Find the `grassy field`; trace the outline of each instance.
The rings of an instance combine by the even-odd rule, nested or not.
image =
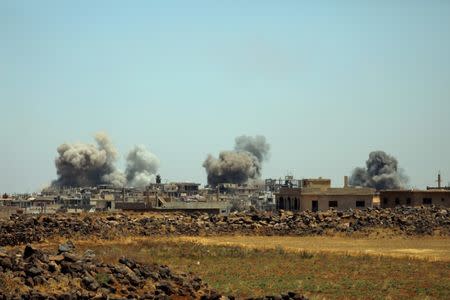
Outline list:
[[[371,243],[382,245],[388,249],[398,249],[400,245],[413,250],[421,247],[437,251],[450,247],[446,239],[412,241],[402,240],[361,241],[347,238],[348,243],[345,247],[345,239],[335,243],[327,242],[328,238],[291,238],[223,237],[209,239],[194,240],[190,238],[146,239],[127,239],[119,241],[81,241],[76,243],[78,250],[93,249],[105,262],[116,262],[120,256],[129,256],[141,262],[155,262],[168,265],[177,270],[185,272],[192,272],[200,276],[214,288],[223,293],[241,296],[250,296],[267,295],[290,291],[298,291],[314,299],[350,299],[354,298],[375,299],[420,299],[429,298],[450,299],[450,263],[444,254],[438,260],[433,255],[419,258],[386,256],[367,254],[360,250]],[[319,251],[321,245],[331,251]],[[339,250],[331,249],[334,243]]]
[[[356,255],[366,254],[378,256],[405,257],[424,259],[431,261],[450,261],[450,239],[442,237],[402,238],[393,238],[377,239],[340,237],[336,236],[332,237],[323,237],[319,236],[309,237],[288,237],[244,236],[227,236],[225,237],[181,237],[176,240],[196,242],[207,245],[239,246],[248,248],[267,249],[272,249],[281,247],[287,251],[292,252],[306,251],[315,253],[321,252]]]

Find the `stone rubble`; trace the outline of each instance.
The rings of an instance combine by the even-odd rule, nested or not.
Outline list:
[[[80,255],[74,251],[74,244],[68,244],[60,245],[58,253],[53,255],[27,245],[21,254],[17,248],[8,252],[0,250],[0,299],[59,299],[63,300],[78,299],[222,299],[235,299],[235,297],[222,295],[211,289],[198,277],[192,274],[172,272],[167,266],[154,264],[142,264],[128,258],[122,257],[117,264],[106,264],[97,259],[93,250],[88,250]],[[281,295],[262,297],[253,299],[292,299],[301,300],[306,298],[293,292]]]
[[[31,216],[33,215],[13,215],[7,220],[0,220],[0,246],[11,246],[44,241],[54,237],[72,238],[85,238],[113,239],[118,237],[145,236],[185,235],[190,236],[235,235],[299,236],[332,234],[337,233],[369,235],[379,229],[388,229],[398,235],[450,235],[450,213],[446,208],[432,207],[401,207],[393,209],[370,208],[363,210],[312,212],[293,212],[289,211],[233,213],[228,215],[212,215],[204,213],[189,214],[185,213],[103,213],[75,215],[65,214]]]

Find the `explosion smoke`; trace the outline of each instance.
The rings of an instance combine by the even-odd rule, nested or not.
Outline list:
[[[366,162],[366,168],[360,168],[362,167],[355,168],[350,178],[350,185],[355,186],[370,187],[379,190],[404,188],[408,182],[408,178],[398,166],[398,162],[396,158],[387,154],[382,151],[374,151],[369,154],[369,158]]]
[[[55,165],[57,170],[58,178],[51,185],[58,186],[70,186],[74,187],[81,186],[93,186],[105,183],[110,183],[119,186],[123,186],[126,181],[124,175],[117,171],[114,165],[118,153],[105,133],[99,133],[94,137],[98,145],[81,143],[69,144],[65,143],[59,146],[57,150],[59,155],[55,160]]]
[[[262,162],[267,159],[270,149],[270,145],[266,143],[266,140],[264,136],[251,137],[243,135],[235,139],[235,151],[221,151],[218,159],[209,154],[203,164],[203,166],[207,173],[208,184],[215,186],[221,183],[236,183],[240,184],[246,182],[250,179],[254,179],[259,178],[261,174]]]
[[[125,172],[128,184],[134,187],[142,187],[147,185],[151,182],[155,181],[157,171],[159,167],[159,161],[157,157],[143,146],[135,146],[135,148],[128,153],[127,160],[127,164]]]
[[[126,174],[116,169],[115,164],[117,157],[117,152],[106,133],[98,133],[95,137],[97,145],[81,143],[69,144],[66,143],[59,146],[57,150],[59,155],[55,160],[58,178],[52,182],[52,186],[61,187],[74,187],[95,186],[101,184],[111,184],[117,187],[123,187],[129,185],[136,187],[141,187],[150,183],[154,178],[159,165],[159,161],[156,156],[142,146],[137,146],[128,154],[127,159]]]
[[[252,137],[243,135],[235,139],[235,151],[246,151],[252,154],[257,158],[260,163],[264,161],[267,157],[269,153],[270,149],[270,145],[266,143],[266,140],[264,136],[258,136]]]

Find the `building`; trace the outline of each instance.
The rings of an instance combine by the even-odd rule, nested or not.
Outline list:
[[[162,184],[153,183],[147,186],[146,191],[146,195],[154,195],[163,193],[166,197],[171,198],[189,197],[199,194],[199,188],[200,184],[196,183],[184,182],[176,182],[172,183]]]
[[[57,202],[57,197],[51,196],[35,195],[37,196],[31,197],[28,200],[31,204],[32,205],[26,208],[25,213],[41,214],[42,213],[55,213],[59,210],[61,206]]]
[[[442,180],[441,175],[439,172],[436,181],[438,186],[427,186],[427,190],[413,190],[415,189],[407,190],[386,190],[380,191],[380,207],[385,208],[393,208],[399,206],[428,206],[433,205],[437,206],[450,207],[450,187],[446,186],[442,186]]]
[[[304,188],[317,189],[327,189],[331,187],[331,180],[329,179],[324,179],[320,177],[316,179],[303,179],[302,178],[300,187]]]
[[[158,211],[163,212],[172,211],[195,212],[203,212],[215,214],[228,214],[230,205],[227,201],[217,201],[217,197],[206,197],[202,195],[199,188],[200,184],[188,182],[174,182],[165,184],[157,183],[151,183],[138,195],[133,196],[136,201],[131,201],[124,196],[125,201],[119,201],[114,204],[116,209],[136,211]],[[122,193],[130,195],[130,191],[124,189]]]
[[[383,208],[393,208],[399,206],[419,206],[426,205],[424,206],[432,205],[450,207],[450,190],[444,189],[431,189],[427,190],[386,190],[380,191],[380,206]]]
[[[34,194],[30,195],[17,195],[0,198],[0,211],[5,212],[6,210],[6,216],[14,213],[39,214],[44,213],[55,213],[61,206],[56,202],[58,201],[57,197],[51,196],[45,196],[38,194]],[[5,215],[5,213],[2,214]]]
[[[113,193],[106,193],[104,192],[90,197],[90,201],[89,203],[91,207],[96,209],[97,210],[114,210],[115,208],[116,198],[115,198]]]
[[[196,183],[186,182],[179,182],[174,184],[178,187],[179,196],[178,194],[178,197],[183,196],[190,196],[197,195],[199,192],[199,188],[200,184]]]
[[[288,176],[285,176],[284,180],[280,178],[278,179],[270,179],[270,178],[265,180],[265,191],[272,192],[277,192],[283,187],[297,188],[301,185],[301,181],[296,179],[291,175],[286,175]]]
[[[307,210],[314,211],[324,211],[332,208],[337,210],[354,209],[362,209],[373,206],[373,200],[376,195],[375,189],[369,188],[352,187],[348,186],[348,180],[346,176],[344,187],[340,188],[331,188],[331,179],[305,179],[301,180],[301,186],[296,188],[282,187],[276,195],[276,208],[286,210],[303,211]]]
[[[81,212],[79,211],[88,210],[91,208],[90,203],[90,198],[85,196],[85,195],[80,194],[76,194],[74,195],[69,195],[59,196],[59,200],[57,201],[60,203],[63,210]]]

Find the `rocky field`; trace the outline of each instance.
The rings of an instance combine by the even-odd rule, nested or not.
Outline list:
[[[329,274],[339,274],[355,265],[358,269],[368,260],[367,265],[373,266],[379,263],[378,269],[384,272],[386,266],[398,262],[392,261],[385,264],[374,258],[349,258],[336,260],[344,265],[328,270],[335,258],[317,254],[287,254],[279,249],[249,252],[235,248],[205,246],[194,243],[163,243],[160,247],[157,237],[216,236],[311,236],[344,235],[352,237],[369,236],[380,231],[401,236],[450,236],[450,213],[446,208],[430,207],[409,208],[404,207],[393,209],[376,209],[318,212],[296,212],[280,211],[275,213],[265,212],[234,213],[226,216],[202,214],[170,213],[115,213],[34,215],[13,215],[8,219],[0,220],[0,263],[0,299],[234,299],[234,291],[242,292],[246,287],[231,290],[223,289],[223,285],[246,273],[246,281],[251,287],[255,284],[263,290],[258,293],[258,299],[304,299],[303,292],[297,293],[292,292],[274,296],[261,296],[265,290],[278,293],[285,290],[307,291],[309,295],[322,292],[340,293],[343,298],[347,297],[346,289],[341,291],[329,285]],[[105,248],[101,241],[110,240],[114,242],[134,237],[149,237],[155,244],[136,243],[137,248],[129,251],[126,245],[113,244]],[[52,250],[60,239],[70,239],[78,243],[91,240],[93,248],[84,248],[77,250],[71,242],[59,245],[57,252]],[[172,270],[161,262],[176,266],[175,270],[199,272],[222,293],[211,288],[196,275]],[[255,268],[264,256],[268,261],[261,267],[268,268],[273,264],[271,274],[277,274],[274,279],[258,282],[267,275],[267,270]],[[422,273],[446,272],[437,262],[430,270],[427,262],[420,262]],[[321,274],[315,267],[327,261],[324,266],[325,277],[316,279],[312,274]],[[386,289],[386,293],[399,293],[410,289],[396,286],[394,290]],[[286,255],[293,256],[288,260],[297,262],[290,268],[284,265]],[[277,281],[284,271],[293,273],[285,278],[286,284]],[[252,263],[244,269],[229,269],[229,266],[244,266],[247,261]],[[396,270],[400,270],[404,261],[399,261]],[[443,291],[437,290],[438,295],[446,295]],[[435,293],[424,289],[426,295]],[[117,252],[125,251],[123,255],[116,256]],[[115,258],[104,262],[101,258]],[[405,270],[405,274],[409,274],[415,270]],[[306,274],[296,274],[301,269]],[[299,276],[304,279],[293,282]],[[411,264],[405,260],[408,269]],[[253,273],[246,272],[253,267]],[[342,276],[352,276],[353,272]],[[232,295],[222,295],[228,291]],[[303,282],[300,288],[297,282]],[[248,292],[243,295],[254,295]]]
[[[170,299],[234,299],[234,297],[221,295],[208,287],[200,278],[191,274],[172,272],[170,268],[164,265],[150,264],[142,264],[125,257],[120,258],[117,264],[107,264],[96,258],[94,251],[88,249],[81,255],[76,253],[72,242],[60,245],[57,253],[49,254],[27,245],[23,251],[13,250],[8,252],[0,250],[0,299]],[[282,295],[263,297],[259,299],[307,299],[295,293],[290,292]]]
[[[202,214],[167,213],[163,214],[135,213],[93,214],[71,215],[64,214],[35,216],[27,215],[14,215],[7,220],[0,220],[0,246],[11,246],[35,242],[39,242],[58,237],[71,238],[89,238],[112,239],[119,237],[177,235],[190,236],[235,235],[267,235],[292,236],[321,235],[339,233],[368,235],[379,229],[385,229],[395,234],[402,235],[450,235],[450,213],[447,209],[435,207],[428,207],[408,208],[404,207],[393,209],[377,209],[318,212],[292,212],[282,211],[274,213],[262,212],[235,213],[225,216]]]

